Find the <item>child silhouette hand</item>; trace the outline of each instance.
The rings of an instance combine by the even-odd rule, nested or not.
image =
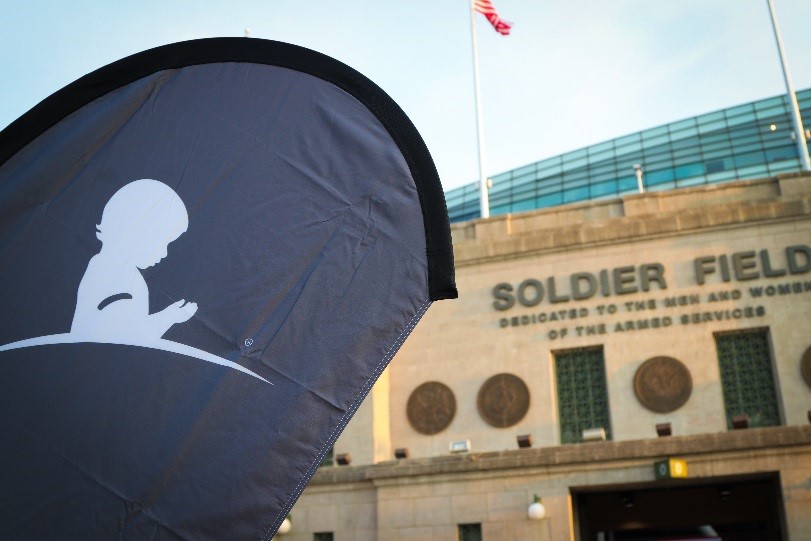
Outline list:
[[[170,305],[165,309],[162,312],[166,314],[167,319],[171,324],[182,323],[189,320],[196,312],[198,308],[197,304],[193,302],[186,302],[184,298]]]

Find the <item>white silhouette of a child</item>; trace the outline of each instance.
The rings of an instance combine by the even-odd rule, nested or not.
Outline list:
[[[197,309],[196,303],[187,303],[182,299],[153,314],[149,313],[149,289],[139,270],[148,268],[166,257],[168,245],[188,229],[188,216],[184,203],[170,187],[156,180],[142,179],[130,183],[118,190],[106,204],[96,235],[102,242],[101,251],[91,259],[79,286],[76,305],[70,334],[92,340],[136,342],[158,340],[173,324],[185,322],[193,316]]]

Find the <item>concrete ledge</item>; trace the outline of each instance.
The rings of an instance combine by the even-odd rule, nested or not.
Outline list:
[[[565,251],[578,247],[587,248],[650,238],[688,234],[698,230],[733,228],[759,222],[805,219],[811,220],[811,175],[798,174],[767,179],[745,181],[626,196],[620,200],[598,201],[524,213],[519,215],[507,215],[452,225],[456,266],[477,265],[487,260],[519,257],[524,255]]]
[[[623,197],[625,215],[630,216],[673,211],[688,208],[702,207],[709,204],[717,205],[773,199],[781,195],[779,177],[749,180],[702,185],[693,187],[640,194],[634,194]]]
[[[717,433],[615,442],[600,442],[539,448],[508,450],[496,452],[441,456],[437,457],[384,462],[376,465],[322,468],[312,478],[309,485],[367,482],[372,480],[447,474],[453,474],[522,468],[553,467],[603,463],[645,459],[653,460],[669,456],[684,457],[734,451],[751,451],[802,446],[808,446],[811,453],[811,425],[748,429]]]
[[[811,193],[811,176],[804,173],[793,173],[778,176],[780,191],[781,195],[786,196],[793,196]]]

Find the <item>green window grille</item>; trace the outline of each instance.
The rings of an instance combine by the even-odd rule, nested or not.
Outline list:
[[[602,347],[566,350],[555,353],[555,364],[561,439],[562,443],[577,443],[582,441],[583,430],[591,428],[604,428],[607,440],[611,437],[604,357]]]
[[[732,429],[732,417],[743,415],[749,416],[749,427],[773,426],[781,424],[776,387],[772,367],[772,361],[770,352],[768,330],[751,331],[720,334],[715,336],[728,429]]]
[[[332,466],[334,465],[334,447],[330,447],[330,448],[322,460],[319,467]]]
[[[458,537],[459,541],[482,541],[482,531],[480,523],[473,523],[469,524],[458,524]]]

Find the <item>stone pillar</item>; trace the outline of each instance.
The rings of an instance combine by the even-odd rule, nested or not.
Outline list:
[[[334,449],[335,454],[350,453],[352,460],[351,465],[367,465],[393,459],[390,432],[389,390],[389,370],[386,369],[371,390],[352,419],[336,442]]]

